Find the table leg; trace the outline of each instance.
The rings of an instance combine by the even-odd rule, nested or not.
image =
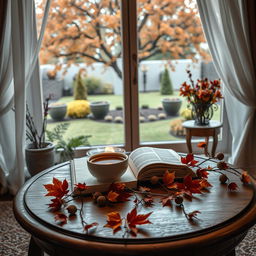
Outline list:
[[[209,157],[208,149],[209,141],[209,137],[207,137],[209,136],[205,137],[205,141],[206,145],[204,152],[205,156]]]
[[[192,153],[191,136],[192,138],[190,129],[186,129],[186,143],[188,148],[188,152],[191,153]]]
[[[218,133],[216,129],[215,129],[213,137],[212,153],[212,157],[216,156],[215,155],[215,152],[217,147],[218,139]]]
[[[28,254],[28,256],[44,256],[44,254],[40,247],[38,246],[34,240],[33,236],[31,236],[29,247]]]

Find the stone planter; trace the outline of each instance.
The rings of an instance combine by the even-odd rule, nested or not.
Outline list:
[[[27,167],[29,172],[31,176],[33,176],[42,171],[54,165],[54,146],[51,142],[46,142],[44,148],[36,149],[33,146],[33,144],[29,144],[25,150],[25,154]]]
[[[67,105],[63,103],[64,104],[57,104],[59,103],[54,104],[54,103],[49,105],[49,114],[54,121],[60,121],[64,120],[65,117],[67,112]]]
[[[182,100],[178,98],[176,99],[169,98],[166,98],[162,99],[162,105],[164,110],[168,116],[177,116],[179,114],[179,110],[180,110],[182,104]]]
[[[109,105],[110,105],[108,101],[95,101],[90,103],[90,109],[92,114],[95,119],[104,119],[104,117],[108,114],[109,110]]]

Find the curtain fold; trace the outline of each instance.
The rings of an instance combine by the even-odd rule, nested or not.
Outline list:
[[[38,55],[45,27],[51,0],[47,0],[41,29],[38,40],[37,38],[35,5],[34,0],[13,0],[7,1],[7,14],[5,19],[2,37],[3,46],[0,53],[0,124],[1,128],[0,133],[0,192],[4,193],[8,187],[10,193],[15,194],[24,182],[24,176],[25,158],[24,154],[25,144],[25,126],[26,96],[28,87],[33,88],[34,97],[38,99],[36,108],[42,109],[40,82],[40,73],[38,61]]]
[[[232,145],[230,162],[237,166],[248,170],[252,175],[256,175],[256,149],[255,145],[256,141],[256,81],[255,58],[255,52],[251,38],[256,35],[252,28],[255,28],[255,17],[251,16],[255,14],[255,5],[252,12],[252,1],[236,0],[197,0],[200,15],[204,31],[217,72],[223,81],[225,87],[224,94],[227,111],[228,120],[232,137]]]

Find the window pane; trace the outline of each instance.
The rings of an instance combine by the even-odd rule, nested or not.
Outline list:
[[[190,70],[194,81],[207,77],[214,80],[218,78],[213,67],[207,44],[204,37],[196,4],[196,1],[182,0],[154,0],[150,1],[144,0],[138,0],[138,34],[139,64],[139,95],[140,129],[140,142],[156,142],[184,141],[185,136],[185,132],[181,125],[183,121],[191,118],[191,108],[185,98],[180,96],[179,91],[180,85],[185,81],[189,83],[188,76],[186,70]],[[214,114],[213,119],[220,120],[220,107]],[[165,98],[170,98],[172,102],[166,102]]]
[[[121,38],[120,15],[120,1],[113,0],[103,1],[96,0],[84,1],[71,1],[53,0],[51,6],[48,22],[40,55],[41,68],[42,72],[42,83],[44,98],[51,94],[53,103],[56,103],[49,112],[51,116],[48,123],[47,129],[52,130],[61,123],[68,123],[69,125],[64,135],[65,140],[66,139],[82,135],[91,135],[88,142],[92,145],[119,144],[124,144],[123,103],[122,72]],[[61,103],[67,104],[67,115],[61,118],[61,112],[66,111],[60,107]],[[38,17],[40,21],[43,6],[38,3]]]

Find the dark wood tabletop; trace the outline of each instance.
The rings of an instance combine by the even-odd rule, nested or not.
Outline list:
[[[217,173],[210,173],[208,181],[214,186],[209,191],[199,195],[195,195],[192,200],[185,200],[184,205],[187,213],[198,209],[201,213],[195,221],[189,221],[184,215],[180,207],[175,205],[164,207],[159,203],[160,198],[155,199],[155,204],[151,207],[138,206],[138,213],[143,214],[153,211],[149,218],[152,223],[141,226],[137,237],[131,236],[123,237],[124,232],[120,231],[114,234],[111,229],[104,227],[106,223],[106,216],[109,212],[117,211],[124,217],[134,206],[133,198],[127,202],[115,204],[111,206],[99,207],[92,201],[91,197],[86,197],[84,205],[84,217],[88,223],[95,222],[99,223],[98,227],[93,229],[87,235],[83,230],[79,216],[71,219],[64,225],[60,225],[54,221],[54,215],[48,208],[50,198],[44,196],[47,192],[43,185],[52,183],[53,176],[61,180],[67,179],[70,183],[70,168],[69,163],[64,163],[44,171],[30,179],[17,194],[14,203],[14,212],[17,220],[32,236],[30,255],[39,255],[36,249],[42,248],[51,255],[84,255],[85,251],[87,255],[162,255],[195,255],[234,255],[234,248],[245,235],[248,230],[256,221],[255,192],[255,181],[248,185],[243,185],[237,175],[228,174],[229,179],[237,183],[239,187],[237,191],[229,191],[226,184],[220,184]],[[73,204],[81,205],[79,200]],[[33,245],[40,246],[34,250]]]

